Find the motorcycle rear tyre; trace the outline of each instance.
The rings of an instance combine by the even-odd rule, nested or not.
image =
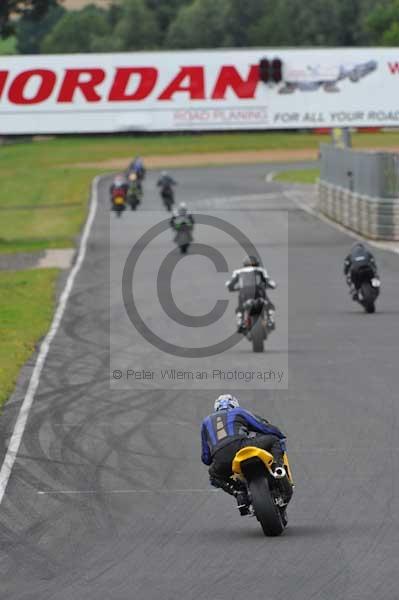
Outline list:
[[[264,352],[264,347],[265,333],[261,317],[256,319],[256,320],[251,330],[251,336],[253,348],[253,353],[260,353]]]
[[[275,537],[281,535],[284,530],[284,522],[279,507],[275,505],[270,491],[269,484],[265,476],[258,477],[248,483],[248,486],[251,494],[252,502],[256,518],[260,522],[264,535],[268,537]]]
[[[363,298],[362,304],[367,314],[371,314],[375,312],[375,305],[373,289],[369,282],[362,283],[361,290]]]

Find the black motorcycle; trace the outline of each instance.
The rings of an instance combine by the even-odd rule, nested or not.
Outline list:
[[[369,265],[365,265],[352,272],[347,283],[352,284],[351,291],[352,299],[362,305],[366,313],[370,314],[375,312],[375,304],[380,292],[381,281],[375,274],[374,270]]]
[[[167,211],[172,211],[172,208],[175,202],[174,197],[174,192],[172,186],[173,185],[167,184],[161,188],[161,197]]]

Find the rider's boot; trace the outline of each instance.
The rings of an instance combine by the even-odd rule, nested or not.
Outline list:
[[[267,314],[267,326],[270,331],[274,331],[276,327],[274,313],[275,315],[275,311],[271,310],[269,310]]]
[[[250,502],[247,491],[245,490],[241,490],[243,491],[238,491],[236,494],[237,506],[241,516],[249,515],[250,513]]]
[[[243,333],[245,329],[243,321],[243,314],[241,311],[237,311],[239,312],[236,312],[236,319],[237,329],[237,333]]]

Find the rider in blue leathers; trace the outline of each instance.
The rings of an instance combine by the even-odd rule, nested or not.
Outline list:
[[[214,412],[203,420],[201,431],[201,443],[202,447],[201,458],[203,463],[209,467],[210,483],[236,497],[241,514],[247,514],[243,508],[247,508],[249,503],[246,491],[240,483],[231,479],[232,471],[232,462],[235,455],[240,449],[246,446],[255,446],[270,452],[274,458],[274,469],[283,465],[283,454],[285,450],[285,436],[280,430],[265,419],[255,415],[239,406],[238,400],[230,394],[220,395],[214,403]]]

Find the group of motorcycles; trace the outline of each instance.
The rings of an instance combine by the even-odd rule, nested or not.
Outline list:
[[[260,353],[264,351],[266,341],[275,328],[274,315],[274,310],[270,310],[270,302],[267,297],[260,297],[255,294],[253,298],[248,298],[243,305],[242,326],[239,331],[252,345],[253,352]],[[353,267],[346,271],[347,280],[353,300],[359,303],[367,313],[375,313],[375,304],[380,292],[381,281],[376,274],[376,267],[367,260],[360,263],[362,255],[362,244],[354,244],[360,247],[360,252],[355,248],[353,262]],[[129,205],[132,210],[136,210],[142,201],[143,195],[143,182],[145,178],[146,171],[142,163],[133,162],[129,167],[125,175],[116,177],[111,187],[111,207],[119,218]],[[171,218],[170,223],[172,229],[175,233],[174,241],[182,254],[186,254],[193,240],[192,234],[194,225],[193,215],[188,214],[185,204],[181,203]],[[172,212],[175,204],[174,188],[177,183],[169,174],[163,171],[157,183],[163,205],[168,212]]]
[[[146,170],[144,166],[141,162],[137,165],[134,160],[125,173],[116,176],[111,186],[110,191],[111,210],[115,212],[116,216],[120,217],[125,210],[130,206],[131,210],[136,210],[141,203],[143,198],[143,184],[146,174]],[[170,176],[166,172],[162,172],[161,176],[157,183],[160,188],[160,194],[163,204],[167,211],[171,212],[175,201],[173,188],[177,182]]]
[[[284,452],[284,466],[277,469],[273,468],[273,455],[257,446],[249,446],[241,449],[236,455],[232,464],[233,477],[244,484],[250,495],[251,503],[242,514],[248,514],[257,518],[266,536],[278,536],[283,532],[287,524],[286,509],[291,496],[286,495],[287,480],[291,490],[293,482],[287,455]],[[267,273],[257,264],[258,269],[264,272],[266,276],[263,294],[258,294],[256,286],[253,286],[253,297],[248,297],[241,305],[237,323],[239,332],[252,344],[253,352],[260,353],[264,351],[265,343],[269,336],[275,329],[274,306],[267,297],[266,287],[275,288],[275,283],[267,278]],[[344,271],[353,301],[358,302],[364,309],[366,313],[374,313],[381,286],[373,256],[360,242],[352,247],[351,252],[346,259]],[[182,254],[186,254],[193,240],[194,220],[184,203],[180,203],[177,210],[173,211],[175,203],[174,188],[176,181],[163,171],[157,183],[163,205],[168,212],[174,211],[169,223],[175,234],[174,241]],[[128,205],[132,210],[136,210],[143,198],[143,182],[145,178],[145,168],[129,168],[126,175],[115,179],[111,189],[111,201],[112,209],[119,218]],[[234,286],[229,287],[230,291],[240,291]],[[252,265],[244,266],[243,271]]]
[[[346,280],[349,287],[352,300],[360,304],[369,315],[376,311],[376,302],[379,296],[381,287],[381,280],[377,274],[377,270],[373,256],[362,243],[355,243],[350,253],[354,255],[345,270]],[[263,352],[266,340],[275,327],[274,317],[270,318],[275,312],[270,310],[270,303],[267,297],[249,298],[244,304],[243,325],[241,332],[252,344],[253,352]]]
[[[138,168],[129,167],[126,174],[116,176],[111,186],[110,190],[111,210],[115,212],[117,217],[120,217],[123,212],[130,206],[131,210],[136,210],[142,200],[143,194],[143,183],[146,172],[144,167]]]

